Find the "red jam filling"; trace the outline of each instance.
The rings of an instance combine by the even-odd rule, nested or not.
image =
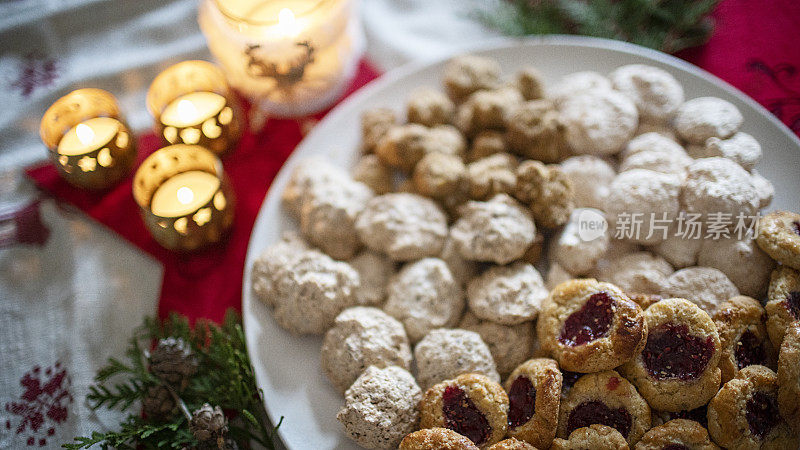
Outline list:
[[[760,391],[756,391],[746,403],[746,417],[751,433],[762,440],[778,422],[780,416],[777,404],[776,397]]]
[[[514,381],[509,392],[509,405],[508,422],[510,428],[516,428],[528,422],[535,413],[535,407],[536,391],[530,380],[524,376],[519,376]]]
[[[645,367],[650,375],[657,380],[672,379],[676,378],[683,381],[695,379],[704,371],[714,352],[714,343],[712,337],[703,338],[689,334],[688,325],[682,324],[665,323],[655,328],[649,334],[642,356]]]
[[[787,308],[791,314],[795,319],[800,319],[800,291],[792,291],[787,295],[786,300],[786,304]]]
[[[446,427],[468,438],[479,446],[487,442],[491,434],[491,428],[486,417],[467,396],[463,390],[455,386],[447,386],[443,394],[443,413]]]
[[[766,365],[766,354],[763,346],[763,342],[753,333],[749,330],[746,330],[742,335],[735,349],[734,353],[738,368],[741,369],[750,365]]]
[[[563,379],[562,384],[562,388],[571,388],[579,378],[586,374],[580,373],[561,370]]]
[[[559,341],[563,344],[572,347],[582,345],[600,338],[606,335],[611,325],[613,319],[614,305],[614,301],[607,292],[599,292],[590,296],[581,309],[571,314],[566,320],[559,336]]]
[[[626,439],[630,431],[632,424],[631,416],[625,408],[611,409],[603,403],[599,401],[590,401],[579,404],[570,414],[567,423],[567,435],[576,429],[589,426],[593,424],[602,424],[614,428],[619,431]]]

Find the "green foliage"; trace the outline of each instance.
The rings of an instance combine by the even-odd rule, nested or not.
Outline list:
[[[240,448],[250,448],[250,442],[255,441],[270,449],[274,448],[272,439],[280,423],[275,428],[267,428],[268,418],[262,402],[262,394],[256,386],[254,373],[247,355],[245,339],[240,319],[235,312],[229,311],[221,325],[200,319],[192,328],[187,318],[174,314],[162,323],[150,318],[136,331],[129,344],[124,362],[113,358],[97,374],[87,399],[92,408],[108,408],[131,412],[118,431],[103,433],[96,432],[87,437],[79,437],[62,447],[75,450],[93,447],[129,449],[143,448],[148,449],[192,448],[198,444],[189,431],[186,418],[177,407],[168,421],[157,421],[142,417],[138,408],[130,408],[141,399],[148,388],[159,383],[158,379],[148,371],[144,347],[167,337],[181,338],[190,344],[199,361],[198,370],[180,396],[190,412],[207,403],[220,406],[229,418],[229,435]]]
[[[498,7],[491,11],[482,11],[476,14],[487,24],[507,34],[518,36],[537,34],[577,34],[622,40],[670,53],[705,43],[713,31],[713,22],[708,15],[720,0],[508,0],[499,2]]]

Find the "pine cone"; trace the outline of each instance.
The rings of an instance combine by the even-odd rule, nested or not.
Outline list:
[[[178,390],[182,390],[188,385],[189,379],[197,370],[198,363],[197,359],[192,352],[191,346],[182,339],[170,337],[160,340],[150,356],[150,371],[162,380]]]
[[[143,410],[145,415],[149,418],[156,420],[163,420],[170,416],[175,409],[176,404],[168,389],[162,385],[156,385],[148,388],[142,401]]]
[[[226,440],[225,435],[228,430],[227,420],[219,406],[213,407],[207,403],[193,413],[189,425],[190,430],[200,444],[200,448],[209,449],[226,449]]]

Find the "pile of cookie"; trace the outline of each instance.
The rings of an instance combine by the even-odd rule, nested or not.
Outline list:
[[[622,66],[607,76],[593,72],[574,73],[547,87],[533,67],[504,80],[496,60],[470,55],[452,59],[444,72],[444,91],[421,87],[408,100],[403,120],[389,107],[362,112],[362,154],[351,175],[321,158],[298,163],[282,196],[285,208],[299,222],[299,230],[266,249],[252,267],[253,291],[270,309],[276,322],[291,333],[324,335],[321,354],[323,371],[345,400],[337,416],[347,435],[365,448],[437,449],[700,448],[797,448],[800,434],[800,214],[779,211],[756,217],[771,202],[774,187],[753,168],[762,156],[759,142],[740,130],[744,118],[733,104],[710,96],[685,101],[682,87],[666,70],[644,65]],[[617,233],[633,215],[659,218],[663,233]],[[714,231],[714,237],[680,235],[689,214]],[[586,235],[586,223],[599,217],[608,223]]]

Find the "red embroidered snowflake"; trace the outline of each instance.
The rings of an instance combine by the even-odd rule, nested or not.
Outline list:
[[[68,405],[74,401],[70,391],[71,380],[59,361],[55,365],[42,370],[41,366],[36,366],[30,371],[24,374],[19,383],[25,389],[18,401],[9,402],[5,404],[5,411],[19,418],[19,422],[15,427],[11,420],[6,421],[5,426],[8,430],[15,428],[16,434],[30,434],[26,442],[28,446],[45,446],[47,442],[46,436],[53,436],[55,432],[55,427],[65,422],[68,417]]]

